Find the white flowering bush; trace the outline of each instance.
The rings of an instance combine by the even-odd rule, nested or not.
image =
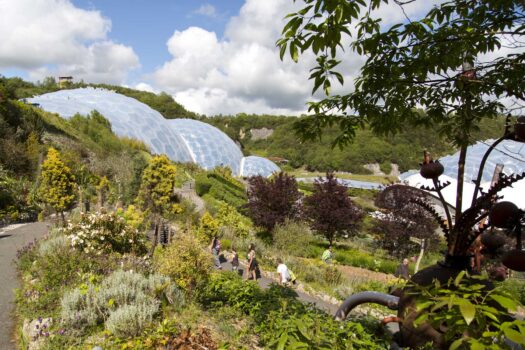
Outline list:
[[[127,221],[115,213],[88,213],[81,216],[78,222],[69,222],[64,231],[70,241],[72,246],[87,253],[101,254],[107,252],[130,253],[135,253],[140,254],[146,252],[146,237],[135,228],[125,222]]]

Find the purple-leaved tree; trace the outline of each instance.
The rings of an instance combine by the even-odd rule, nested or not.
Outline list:
[[[328,172],[325,179],[320,178],[315,181],[313,194],[304,200],[305,212],[305,216],[309,222],[312,229],[319,234],[324,236],[332,245],[336,237],[345,234],[354,234],[360,226],[363,218],[363,212],[349,197],[346,187],[338,183],[337,180],[332,172]]]
[[[298,190],[297,183],[294,177],[281,172],[274,177],[270,179],[259,176],[252,177],[248,179],[248,202],[247,206],[249,215],[255,224],[269,231],[273,230],[276,224],[282,223],[287,219],[293,219],[299,217],[301,204],[300,202],[301,194]]]

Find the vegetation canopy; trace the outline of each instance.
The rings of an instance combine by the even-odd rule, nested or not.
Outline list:
[[[524,3],[510,0],[471,1],[467,0],[447,1],[434,7],[420,19],[407,18],[389,27],[382,24],[377,11],[380,7],[399,6],[400,10],[413,1],[363,0],[346,1],[303,0],[306,6],[299,11],[288,15],[288,22],[283,29],[283,37],[277,42],[282,58],[287,50],[296,62],[305,51],[312,51],[318,61],[309,78],[314,81],[313,92],[322,87],[327,97],[321,101],[310,103],[309,110],[315,114],[297,124],[297,129],[305,139],[318,137],[324,127],[338,123],[341,132],[334,143],[341,145],[350,141],[355,134],[356,127],[368,123],[374,131],[383,134],[396,132],[409,125],[435,125],[441,134],[459,146],[466,147],[472,140],[472,133],[482,118],[495,116],[499,113],[511,111],[523,101],[524,87],[522,80],[525,70],[522,38],[525,33]],[[347,48],[366,59],[352,90],[346,94],[329,96],[333,78],[344,84],[343,75],[337,71],[344,59],[343,55]]]

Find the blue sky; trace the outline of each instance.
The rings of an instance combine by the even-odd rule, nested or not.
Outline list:
[[[34,82],[49,76],[72,75],[76,81],[122,85],[153,92],[166,91],[189,110],[209,115],[247,113],[296,115],[306,111],[306,104],[311,98],[312,83],[308,80],[309,72],[315,61],[311,54],[305,54],[297,64],[286,57],[282,62],[275,44],[285,23],[284,16],[304,4],[290,0],[224,0],[220,1],[144,0],[0,0],[0,74],[7,76],[19,76]],[[348,50],[341,69],[346,82],[353,82],[364,59]],[[395,5],[380,8],[378,15],[387,23],[403,20],[405,15],[396,9]],[[407,13],[416,15],[441,0],[420,0],[407,5]]]
[[[109,17],[112,21],[111,38],[117,42],[132,46],[140,58],[143,71],[151,71],[171,57],[166,49],[166,42],[176,30],[181,31],[193,25],[217,33],[218,36],[222,37],[225,25],[230,17],[237,14],[244,2],[240,0],[207,1],[161,0],[72,0],[73,4],[81,8],[100,11],[103,16]],[[206,14],[204,9],[213,9],[211,10]]]

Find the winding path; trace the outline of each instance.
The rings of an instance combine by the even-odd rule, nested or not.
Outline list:
[[[46,223],[33,223],[27,224],[13,225],[0,229],[0,349],[5,350],[16,349],[14,338],[15,317],[13,315],[15,296],[14,290],[19,287],[19,284],[16,267],[14,262],[18,250],[35,239],[43,236],[48,230]]]
[[[334,315],[340,305],[335,305],[330,303],[297,290],[295,290],[298,296],[298,300],[307,303],[311,303],[315,305],[319,309],[323,310],[329,314]],[[276,283],[276,281],[272,279],[263,276],[257,280],[257,284],[264,289],[268,289],[271,283]],[[221,265],[223,268],[223,270],[230,271],[232,267],[230,262],[221,260]],[[243,277],[246,276],[246,266],[242,264],[239,267],[243,273]]]

